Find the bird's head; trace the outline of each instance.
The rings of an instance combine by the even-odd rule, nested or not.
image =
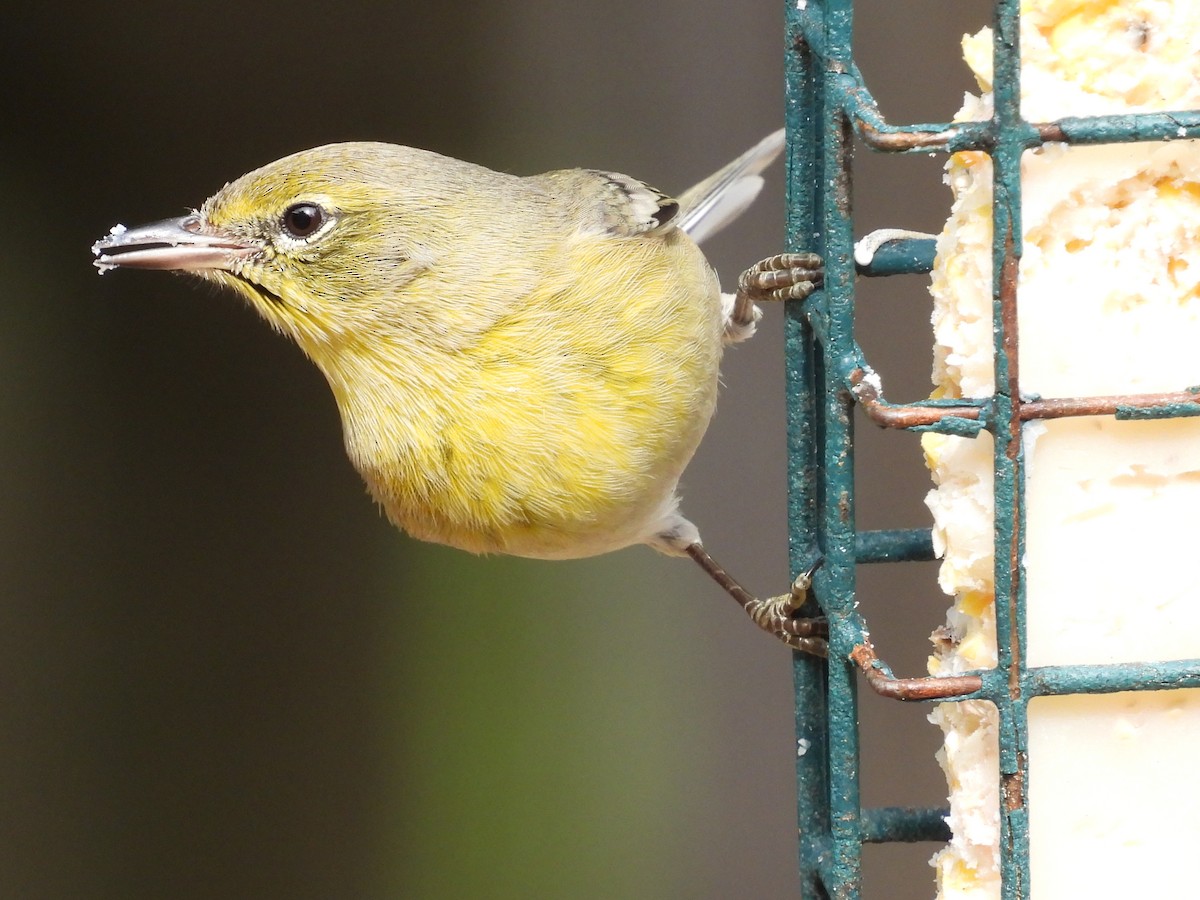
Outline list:
[[[330,145],[290,155],[231,182],[189,215],[132,228],[117,227],[94,245],[95,264],[102,272],[117,267],[189,272],[236,289],[273,325],[294,338],[311,353],[350,337],[378,333],[381,322],[395,322],[406,314],[420,318],[421,310],[404,310],[405,288],[458,240],[452,232],[465,178],[462,163],[419,150],[389,144],[351,143]]]

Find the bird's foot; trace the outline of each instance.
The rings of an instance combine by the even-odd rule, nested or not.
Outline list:
[[[829,633],[825,619],[797,617],[800,610],[807,601],[814,573],[823,564],[823,559],[818,559],[810,568],[797,576],[787,594],[755,601],[745,608],[747,613],[760,628],[789,642],[788,638],[823,638]]]
[[[828,653],[827,645],[828,623],[823,617],[798,617],[799,612],[806,603],[814,574],[824,560],[819,559],[793,581],[789,593],[772,598],[760,599],[750,594],[734,579],[696,542],[686,548],[687,554],[703,568],[717,583],[739,603],[755,624],[796,650],[823,657]]]
[[[728,330],[732,333],[753,325],[758,317],[757,302],[771,302],[806,299],[823,283],[824,269],[822,258],[815,253],[785,253],[766,258],[747,269],[740,275],[731,311]]]
[[[745,294],[750,301],[771,301],[804,300],[823,282],[824,270],[823,261],[819,255],[805,252],[779,254],[760,261],[743,272],[738,281],[738,294]]]

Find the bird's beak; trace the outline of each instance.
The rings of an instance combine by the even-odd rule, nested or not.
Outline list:
[[[261,249],[245,239],[222,233],[208,226],[198,214],[183,217],[164,220],[147,225],[131,228],[118,225],[91,247],[96,257],[94,264],[102,273],[116,267],[167,270],[183,270],[230,269],[236,260],[248,258]]]

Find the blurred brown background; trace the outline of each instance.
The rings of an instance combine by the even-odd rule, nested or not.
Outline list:
[[[670,190],[688,186],[782,123],[782,4],[773,0],[435,4],[156,4],[132,0],[73,8],[26,4],[5,16],[0,184],[3,189],[0,319],[0,897],[783,898],[796,896],[789,653],[759,634],[693,565],[639,548],[578,564],[478,558],[413,542],[386,526],[343,456],[335,407],[318,372],[230,296],[160,273],[95,275],[87,248],[110,227],[179,214],[242,172],[294,150],[340,139],[374,139],[413,144],[518,173],[582,164],[627,172]],[[759,337],[729,354],[721,410],[684,483],[685,506],[719,559],[759,592],[786,587],[780,312],[770,309]],[[957,38],[987,22],[986,3],[858,3],[858,59],[892,122],[946,119],[972,84],[958,54]],[[864,803],[940,803],[946,794],[925,709],[865,699]],[[863,286],[861,340],[897,400],[928,392],[929,301],[920,278]],[[878,646],[903,674],[923,669],[928,633],[944,616],[933,564],[872,569],[860,587]],[[860,232],[884,225],[937,230],[950,203],[938,158],[879,159],[861,153],[855,182]],[[924,526],[927,483],[916,438],[860,428],[861,526]],[[727,285],[745,265],[782,248],[782,172],[774,169],[761,203],[709,248]],[[932,897],[931,845],[869,850],[866,896],[895,899]]]

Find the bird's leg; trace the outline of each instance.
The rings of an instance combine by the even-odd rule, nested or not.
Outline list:
[[[699,542],[686,545],[685,552],[737,602],[760,628],[777,637],[794,649],[822,657],[827,656],[827,623],[825,619],[795,617],[807,600],[813,575],[823,562],[820,558],[807,570],[796,577],[788,594],[762,600],[749,593],[734,579],[705,551]]]
[[[730,327],[744,328],[757,320],[755,302],[804,300],[823,282],[824,268],[821,256],[813,253],[783,253],[764,259],[743,272],[739,278],[733,306],[730,316]]]
[[[699,543],[692,543],[684,549],[726,592],[736,600],[758,626],[781,639],[792,648],[820,656],[827,656],[827,622],[820,618],[797,618],[796,614],[805,603],[814,572],[821,565],[821,559],[796,578],[788,594],[763,600],[754,597],[716,563]],[[804,300],[823,282],[824,268],[821,257],[813,253],[784,253],[763,260],[741,273],[726,324],[726,341],[736,342],[752,334],[760,314],[756,302]]]

